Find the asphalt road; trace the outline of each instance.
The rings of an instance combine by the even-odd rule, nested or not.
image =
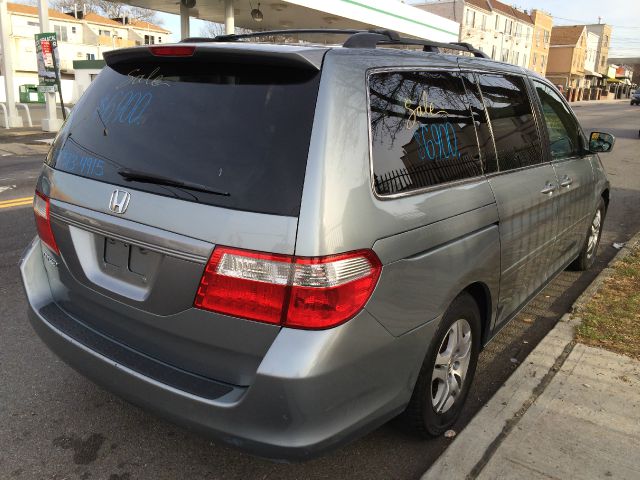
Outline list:
[[[412,436],[391,422],[362,439],[322,458],[302,464],[278,464],[251,457],[191,433],[132,406],[89,382],[59,360],[44,347],[29,326],[25,312],[26,307],[16,265],[23,249],[35,233],[30,206],[4,207],[0,204],[0,478],[45,479],[107,479],[111,480],[200,478],[215,479],[414,479],[420,476],[446,447],[450,440],[441,438],[427,442]],[[640,107],[631,107],[626,103],[579,105],[575,109],[586,131],[602,129],[618,136],[614,152],[601,157],[614,189],[596,267],[587,273],[563,272],[512,322],[500,333],[481,355],[479,366],[466,409],[455,430],[460,431],[557,321],[598,272],[616,254],[612,242],[626,242],[640,227],[640,138]],[[0,187],[16,185],[0,193],[0,201],[31,196],[41,157],[0,157]]]

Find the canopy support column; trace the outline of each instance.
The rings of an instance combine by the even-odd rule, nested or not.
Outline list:
[[[9,28],[10,23],[7,8],[6,0],[0,0],[0,47],[3,53],[2,67],[2,71],[4,78],[7,112],[5,118],[7,123],[6,127],[10,128],[15,127],[23,127],[22,119],[18,113],[15,103],[15,96],[12,57],[12,46],[10,45]]]
[[[229,35],[235,33],[235,26],[234,15],[233,0],[225,0],[225,34]]]
[[[185,6],[183,0],[180,3],[180,36],[181,40],[190,37],[190,31],[189,18],[190,20],[189,11],[189,7]]]

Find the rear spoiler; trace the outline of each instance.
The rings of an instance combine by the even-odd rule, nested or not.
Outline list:
[[[121,63],[144,62],[156,62],[170,60],[180,62],[199,61],[229,63],[244,63],[315,70],[320,71],[323,58],[328,49],[322,48],[303,48],[293,47],[277,48],[267,45],[226,44],[222,45],[212,44],[181,43],[179,44],[168,44],[134,47],[103,52],[103,56],[107,65],[114,66]],[[154,55],[151,50],[173,49],[180,47],[193,47],[193,53],[189,55]]]

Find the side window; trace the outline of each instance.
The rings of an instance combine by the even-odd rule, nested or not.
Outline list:
[[[483,173],[493,173],[498,171],[498,167],[496,153],[487,118],[483,101],[475,79],[474,75],[470,73],[463,73],[462,75],[473,117],[475,121],[476,128],[482,161]]]
[[[579,125],[556,91],[547,85],[534,81],[535,89],[542,105],[542,111],[547,128],[549,139],[551,154],[553,159],[560,159],[579,155],[581,146],[580,137],[581,135]]]
[[[369,80],[372,157],[375,189],[378,194],[387,195],[415,190],[448,182],[479,176],[482,172],[472,117],[468,107],[461,78],[456,74],[444,72],[410,71],[372,73]]]
[[[540,164],[543,158],[540,140],[533,115],[524,79],[520,76],[484,74],[480,74],[477,78],[492,128],[497,153],[499,170],[503,171]]]

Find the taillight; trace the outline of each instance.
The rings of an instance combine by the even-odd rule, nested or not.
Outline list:
[[[160,46],[148,47],[151,54],[155,56],[193,56],[195,50],[195,46],[177,46],[171,45],[169,46]]]
[[[59,254],[59,250],[57,245],[51,228],[50,217],[50,202],[49,198],[40,192],[36,190],[34,198],[33,206],[38,234],[43,243],[44,243],[57,254]]]
[[[372,294],[381,272],[381,264],[374,252],[365,250],[324,257],[310,258],[268,254],[223,247],[216,247],[205,269],[194,303],[195,307],[243,318],[298,328],[321,329],[333,327],[350,319],[362,309]]]

